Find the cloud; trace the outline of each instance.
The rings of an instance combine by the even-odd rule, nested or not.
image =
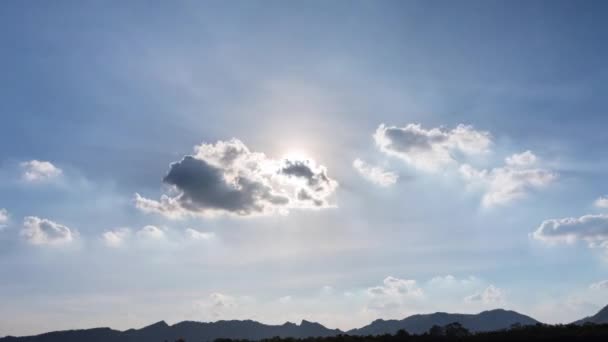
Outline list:
[[[28,182],[42,182],[50,180],[59,176],[62,174],[62,170],[54,165],[50,162],[46,161],[31,160],[31,161],[22,162],[20,165],[23,171],[22,176],[23,179]]]
[[[491,305],[496,304],[500,304],[505,302],[505,297],[503,289],[498,288],[493,285],[489,285],[485,290],[479,293],[468,296],[464,298],[465,302],[472,303],[476,303],[489,304]]]
[[[417,168],[426,171],[437,171],[441,168],[451,164],[455,164],[461,156],[480,154],[487,152],[492,144],[492,137],[488,132],[475,130],[472,126],[461,124],[451,130],[441,128],[423,129],[420,124],[409,124],[405,127],[387,126],[381,123],[373,136],[377,147],[386,154],[397,157]]]
[[[73,241],[76,233],[67,227],[47,219],[43,219],[33,216],[24,217],[23,227],[21,231],[21,235],[28,243],[36,245],[56,245],[68,243]]]
[[[558,219],[551,219],[543,221],[539,227],[532,234],[533,238],[546,243],[573,243],[580,240],[585,241],[590,248],[599,247],[608,248],[608,215],[602,214],[597,215],[585,215],[578,218],[573,217]]]
[[[599,208],[608,208],[608,197],[604,196],[600,196],[594,203],[594,205]]]
[[[206,241],[215,238],[215,234],[212,232],[202,232],[198,230],[191,228],[187,228],[185,231],[186,234],[190,239],[195,240]]]
[[[478,170],[467,164],[462,165],[459,170],[463,178],[472,185],[479,185],[485,189],[485,193],[482,199],[482,206],[489,207],[506,204],[520,198],[524,197],[529,192],[535,189],[543,188],[553,182],[558,176],[557,174],[545,169],[536,167],[537,157],[530,151],[526,151],[520,154],[514,154],[506,158],[504,166],[488,170],[486,169]]]
[[[608,280],[604,280],[592,284],[590,285],[590,289],[595,290],[604,290],[608,289]]]
[[[370,288],[366,291],[372,296],[398,295],[415,296],[420,296],[423,294],[422,289],[418,287],[415,280],[400,279],[391,276],[387,276],[383,281],[383,285],[378,286]]]
[[[197,311],[201,312],[213,319],[217,319],[226,315],[230,315],[238,307],[238,303],[236,298],[229,295],[224,294],[217,292],[210,294],[207,298],[196,302]]]
[[[382,168],[377,166],[373,166],[357,158],[353,162],[353,166],[359,173],[364,178],[378,185],[385,187],[395,184],[398,179],[398,175],[394,172],[390,171],[387,171]]]
[[[180,218],[186,216],[212,216],[219,213],[241,216],[264,215],[276,213],[287,213],[289,209],[317,209],[330,207],[328,200],[339,184],[329,177],[325,167],[317,164],[312,160],[276,160],[268,158],[263,153],[252,152],[239,140],[233,139],[229,141],[219,141],[214,144],[202,144],[195,147],[195,154],[185,156],[182,160],[171,164],[168,174],[164,177],[163,182],[170,187],[171,193],[162,195],[159,202],[135,194],[135,206],[145,212],[159,213],[169,218]]]
[[[159,228],[155,226],[151,225],[147,225],[136,232],[137,236],[141,238],[155,240],[159,240],[164,238],[165,237],[165,233]]]
[[[279,299],[278,301],[282,304],[286,304],[292,301],[292,297],[290,296],[284,296],[280,298]]]
[[[444,276],[436,276],[429,280],[429,285],[443,288],[447,288],[459,285],[466,286],[478,283],[479,279],[473,276],[470,276],[466,278],[459,279],[451,275],[446,275]]]
[[[383,285],[372,287],[367,289],[366,292],[370,300],[367,305],[368,309],[376,311],[392,311],[397,310],[407,303],[409,300],[422,298],[424,294],[422,289],[417,284],[415,280],[404,279],[388,276],[383,281]]]
[[[120,228],[116,229],[107,231],[102,234],[102,238],[105,244],[109,247],[117,248],[124,245],[125,241],[129,236],[131,232],[129,228]]]
[[[0,208],[0,230],[2,230],[5,226],[6,228],[6,223],[8,223],[9,219],[9,214],[7,210],[3,208]]]

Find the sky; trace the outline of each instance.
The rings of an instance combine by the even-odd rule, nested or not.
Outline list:
[[[515,310],[547,323],[567,323],[594,313],[608,303],[608,133],[607,95],[608,65],[606,3],[602,1],[87,1],[27,2],[9,1],[0,4],[0,267],[0,335],[31,335],[51,330],[105,326],[120,329],[141,327],[157,321],[252,319],[271,324],[309,320],[340,329],[358,328],[372,321],[438,311],[474,313],[499,307]]]

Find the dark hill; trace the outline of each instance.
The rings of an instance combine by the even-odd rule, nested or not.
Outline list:
[[[241,339],[257,340],[274,337],[293,337],[297,338],[334,336],[343,333],[339,330],[329,329],[317,323],[309,322],[304,320],[300,325],[289,323],[281,325],[268,325],[249,320],[241,321],[231,320],[233,321],[219,321],[210,323],[187,321],[181,322],[171,326],[163,321],[138,329],[130,329],[123,332],[106,328],[99,328],[82,330],[59,331],[33,336],[0,338],[0,342],[128,342],[154,342],[173,341],[179,338],[183,338],[187,341],[212,341],[218,338]]]
[[[463,325],[467,329],[473,332],[491,331],[509,328],[514,324],[527,325],[533,325],[539,322],[534,319],[516,312],[500,309],[486,311],[476,314],[453,314],[440,312],[431,314],[419,315],[410,316],[402,320],[377,320],[366,326],[361,328],[348,331],[349,335],[368,335],[393,334],[402,329],[414,334],[420,334],[428,331],[433,325],[444,326],[451,323],[457,322]]]
[[[576,324],[594,323],[597,324],[608,324],[608,305],[603,308],[597,313],[595,315],[584,318],[573,323]]]

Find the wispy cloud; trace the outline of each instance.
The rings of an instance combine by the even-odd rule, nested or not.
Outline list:
[[[358,171],[361,176],[371,182],[381,186],[386,187],[390,186],[396,183],[399,177],[395,172],[385,170],[381,167],[377,166],[373,166],[367,163],[362,160],[357,158],[353,162],[353,167]]]

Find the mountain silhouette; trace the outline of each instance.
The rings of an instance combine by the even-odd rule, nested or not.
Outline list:
[[[0,342],[130,342],[153,342],[174,341],[180,337],[188,341],[212,341],[219,338],[259,340],[266,338],[279,337],[292,337],[297,338],[334,336],[344,332],[336,329],[329,329],[320,324],[303,320],[299,325],[289,322],[282,325],[268,325],[249,320],[240,321],[232,320],[230,321],[220,321],[207,323],[203,322],[185,321],[173,325],[169,325],[163,321],[158,322],[140,329],[130,329],[122,332],[108,328],[98,328],[82,330],[73,330],[52,332],[34,336],[0,338]]]
[[[599,311],[599,312],[592,316],[587,317],[577,321],[573,322],[573,324],[583,324],[587,323],[604,324],[608,324],[608,305],[607,305]]]
[[[395,334],[398,330],[403,329],[410,333],[419,334],[426,332],[434,325],[440,326],[444,326],[451,323],[457,322],[470,331],[475,332],[492,331],[510,328],[513,324],[528,325],[533,325],[539,322],[528,316],[520,314],[514,311],[500,309],[485,311],[478,314],[455,314],[440,312],[429,314],[423,314],[413,315],[401,320],[385,320],[379,319],[364,327],[346,332],[351,335],[368,335]]]
[[[279,325],[269,325],[250,320],[223,320],[215,322],[207,322],[185,321],[171,325],[161,321],[139,329],[132,329],[120,331],[109,328],[99,328],[76,330],[56,331],[33,336],[17,337],[9,336],[0,338],[0,342],[153,342],[175,341],[180,338],[190,341],[213,341],[219,338],[223,338],[235,340],[258,340],[275,337],[287,338],[329,337],[346,333],[338,329],[330,329],[318,323],[303,320],[299,325],[289,322]],[[515,325],[523,326],[536,325],[538,321],[528,316],[513,311],[501,309],[496,309],[474,314],[465,314],[438,312],[437,313],[412,315],[401,320],[385,320],[379,319],[361,328],[349,330],[346,334],[363,336],[372,335],[394,334],[403,329],[412,334],[421,334],[427,332],[435,325],[441,327],[457,322],[471,332],[487,332],[508,329]],[[595,314],[573,323],[581,325],[587,323],[608,324],[608,305]]]

